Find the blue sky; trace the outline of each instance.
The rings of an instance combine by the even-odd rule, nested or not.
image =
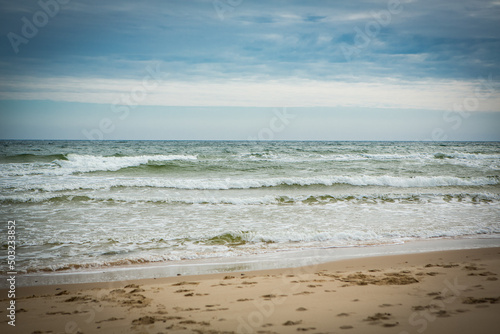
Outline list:
[[[0,139],[249,139],[380,140],[500,140],[500,34],[500,1],[449,0],[443,1],[283,1],[218,0],[170,1],[88,1],[70,0],[12,1],[0,0],[0,115]],[[293,114],[284,122],[276,114]]]

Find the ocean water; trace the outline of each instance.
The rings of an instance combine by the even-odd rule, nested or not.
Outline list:
[[[437,238],[487,237],[500,238],[500,143],[453,142],[441,143],[393,142],[243,142],[192,141],[0,141],[0,189],[2,252],[0,260],[6,264],[7,220],[17,220],[17,271],[31,273],[99,268],[130,264],[239,256],[293,250],[392,244]]]

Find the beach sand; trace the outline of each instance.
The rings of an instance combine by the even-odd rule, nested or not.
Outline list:
[[[31,287],[18,287],[16,291],[16,327],[9,326],[6,307],[8,302],[6,289],[1,290],[0,333],[298,333],[497,333],[500,326],[500,248],[477,249],[351,259],[297,268],[194,276],[185,276],[131,281]]]

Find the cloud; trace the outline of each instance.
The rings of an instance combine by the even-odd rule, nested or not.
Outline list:
[[[387,24],[380,24],[380,15],[389,11],[389,0],[372,0],[347,2],[303,1],[244,1],[227,11],[221,21],[211,1],[168,1],[152,0],[139,2],[130,0],[115,1],[71,0],[27,45],[22,45],[19,54],[14,54],[7,38],[0,40],[0,75],[3,79],[0,89],[0,99],[46,99],[66,101],[88,101],[110,103],[117,94],[124,94],[141,80],[148,62],[161,62],[163,71],[169,74],[168,84],[157,93],[151,93],[147,103],[182,105],[260,105],[288,100],[292,105],[352,105],[442,109],[473,92],[480,78],[491,74],[496,95],[498,88],[500,38],[495,32],[500,30],[500,7],[497,1],[476,0],[418,1],[401,1],[401,9],[392,13]],[[40,9],[37,3],[25,0],[13,1],[1,0],[0,31],[4,36],[9,32],[21,33],[22,16],[29,18]],[[370,35],[365,46],[357,45],[368,26],[377,24],[379,29]],[[485,110],[497,110],[499,106],[493,97],[480,105]],[[357,48],[357,53],[348,60],[341,48],[342,44]]]
[[[500,95],[496,93],[490,77],[475,81],[437,80],[404,81],[396,78],[385,78],[377,80],[361,79],[357,78],[349,80],[322,81],[297,78],[284,80],[205,80],[187,81],[169,80],[168,74],[162,75],[162,82],[157,85],[150,84],[151,89],[144,88],[144,78],[150,80],[148,71],[144,71],[142,80],[89,78],[48,78],[42,79],[21,77],[14,81],[0,83],[0,99],[27,100],[43,100],[113,104],[152,105],[161,106],[228,106],[251,107],[317,107],[340,106],[375,108],[396,108],[438,110],[451,110],[456,105],[462,105],[466,99],[475,99],[470,108],[476,111],[497,111],[500,104]]]

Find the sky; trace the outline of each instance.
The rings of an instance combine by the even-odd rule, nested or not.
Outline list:
[[[500,0],[366,0],[362,1],[294,0],[170,0],[120,1],[74,0],[0,1],[0,139],[71,139],[318,140],[500,140]]]

